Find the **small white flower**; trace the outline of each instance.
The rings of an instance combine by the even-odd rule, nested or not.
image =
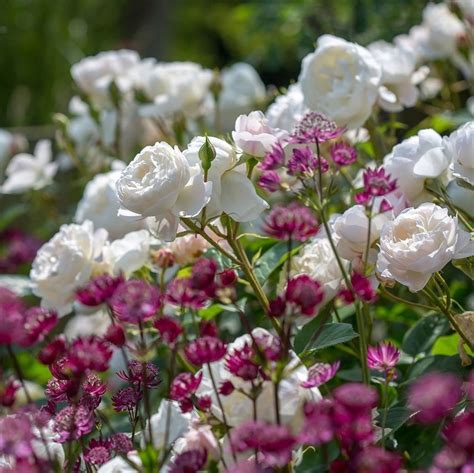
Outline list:
[[[444,151],[441,136],[432,129],[426,129],[419,132],[417,136],[413,136],[405,140],[393,148],[391,153],[384,158],[384,168],[391,177],[397,179],[397,184],[400,190],[404,193],[410,204],[415,205],[422,202],[431,200],[431,196],[425,191],[424,187],[426,179],[445,178],[449,163],[449,161]]]
[[[312,110],[323,113],[332,119],[340,126],[346,126],[350,128],[356,128],[362,125],[370,115],[378,95],[378,91],[382,74],[382,69],[368,50],[359,45],[331,35],[323,35],[318,39],[316,51],[303,58],[301,73],[299,79],[304,97],[305,104]]]
[[[402,110],[406,107],[411,107],[415,105],[419,96],[419,91],[416,85],[423,81],[429,72],[429,70],[426,66],[416,70],[416,58],[414,54],[384,41],[376,41],[367,47],[382,68],[382,84],[379,90],[379,104],[384,110],[392,112],[398,112]]]
[[[232,132],[232,136],[235,143],[240,149],[251,156],[260,157],[264,157],[266,153],[271,151],[273,146],[278,142],[277,130],[271,129],[265,116],[261,111],[254,111],[247,115],[240,115],[235,122],[235,131]]]
[[[249,64],[240,62],[222,70],[221,77],[222,90],[219,96],[218,103],[220,122],[223,131],[228,131],[232,130],[236,119],[239,115],[248,113],[265,100],[266,94],[265,86],[261,80],[256,70]]]
[[[74,224],[62,225],[59,231],[45,244],[40,248],[32,264],[30,275],[33,285],[33,293],[41,298],[41,306],[56,310],[59,315],[64,315],[71,311],[75,296],[75,291],[87,282],[99,265],[99,258],[108,233],[102,229],[94,231],[92,222],[86,221],[80,225]]]
[[[212,195],[207,207],[207,216],[212,217],[218,217],[223,211],[237,221],[244,222],[255,220],[269,205],[257,195],[254,185],[246,174],[245,165],[238,165],[238,157],[233,147],[228,143],[218,138],[208,137],[215,149],[216,156],[211,165],[208,175],[208,181],[212,183]],[[206,139],[201,136],[193,139],[184,153],[187,159],[192,162],[199,160],[199,151]]]
[[[51,162],[52,158],[51,142],[48,140],[40,140],[36,145],[34,155],[26,153],[21,153],[14,156],[11,160],[5,171],[6,179],[0,188],[0,192],[6,194],[21,193],[33,189],[40,189],[52,183],[53,178],[57,171],[57,163]]]
[[[165,142],[159,142],[154,145],[145,147],[122,172],[117,182],[117,193],[121,206],[119,212],[120,216],[137,220],[149,217],[155,217],[157,225],[155,230],[159,237],[168,240],[174,239],[178,226],[180,217],[192,217],[198,215],[209,200],[212,186],[209,182],[205,183],[203,173],[198,156],[184,155],[177,147],[173,148]]]
[[[308,110],[303,101],[303,94],[300,85],[297,83],[289,86],[289,87],[286,93],[277,97],[274,102],[270,105],[266,112],[266,116],[269,124],[272,128],[277,128],[291,133],[295,127],[301,120],[307,112]]]
[[[339,255],[344,259],[351,260],[362,257],[366,253],[369,221],[365,208],[361,205],[355,205],[346,211],[340,216],[335,219],[333,226],[337,241],[336,247]],[[372,217],[370,232],[370,240],[369,249],[380,236],[380,230],[389,217],[384,214],[379,214]]]
[[[453,259],[458,259],[474,255],[474,242],[470,241],[470,235],[458,227],[457,217],[450,217],[448,210],[431,203],[425,203],[416,208],[410,208],[405,210],[394,220],[385,224],[381,231],[380,244],[380,251],[377,261],[377,270],[384,279],[395,280],[406,286],[413,292],[417,292],[423,289],[428,282],[432,274],[440,270]]]
[[[127,234],[122,238],[111,242],[107,242],[103,249],[103,261],[108,267],[112,274],[117,275],[122,273],[127,276],[146,265],[149,260],[151,240],[151,236],[148,230],[138,230]]]
[[[449,137],[445,137],[443,141],[445,153],[451,162],[450,169],[453,173],[454,176],[467,182],[472,186],[474,186],[474,121],[469,121],[452,133]]]
[[[95,228],[102,228],[106,229],[109,235],[110,239],[120,238],[130,232],[144,228],[145,224],[145,220],[134,221],[123,219],[117,215],[120,207],[120,203],[117,196],[116,183],[121,174],[120,169],[106,173],[98,174],[90,181],[86,185],[82,199],[79,201],[74,218],[75,222],[81,223],[88,219],[93,223]]]

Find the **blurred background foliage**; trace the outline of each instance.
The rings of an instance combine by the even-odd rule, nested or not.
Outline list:
[[[426,1],[400,0],[258,0],[251,1],[217,0],[0,0],[0,127],[11,127],[49,124],[53,112],[66,110],[73,86],[69,72],[71,65],[83,57],[105,50],[125,47],[135,49],[144,57],[155,57],[162,61],[191,60],[209,67],[221,67],[239,61],[249,62],[259,71],[265,83],[280,87],[297,78],[302,57],[312,50],[318,35],[330,33],[365,44],[378,39],[390,40],[396,35],[408,31],[411,26],[419,22]]]

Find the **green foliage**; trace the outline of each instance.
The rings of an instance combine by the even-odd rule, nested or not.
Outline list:
[[[409,329],[404,338],[402,348],[405,353],[415,356],[421,353],[429,351],[439,336],[445,333],[449,325],[447,318],[443,315],[439,314],[432,314],[424,317]]]

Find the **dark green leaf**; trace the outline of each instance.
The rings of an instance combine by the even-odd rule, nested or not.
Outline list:
[[[462,368],[461,361],[459,356],[431,355],[416,362],[409,373],[409,378],[412,380],[417,378],[423,374],[434,371],[449,372],[453,373],[459,376],[462,376],[465,370]]]
[[[254,272],[260,284],[264,284],[270,275],[286,261],[287,257],[287,252],[288,246],[286,242],[281,242],[276,244],[266,251],[263,255],[257,262]],[[292,254],[296,253],[300,248],[296,248],[292,250]]]
[[[411,415],[411,411],[407,408],[402,406],[395,406],[388,409],[386,418],[385,427],[391,429],[393,433],[397,430],[407,422]],[[381,424],[383,416],[383,409],[379,409],[378,423]]]
[[[328,304],[319,312],[318,316],[302,327],[299,328],[294,340],[294,349],[298,354],[303,351],[313,335],[318,329],[321,325],[321,322],[325,320],[325,315],[327,315],[327,311],[331,310],[331,306],[332,305]]]
[[[315,343],[311,345],[310,349],[314,351],[347,342],[359,336],[353,329],[352,325],[347,323],[331,323],[329,324],[324,324],[322,331],[316,340]]]
[[[427,352],[431,349],[437,338],[442,335],[448,330],[449,326],[447,318],[440,314],[431,314],[424,317],[408,330],[404,338],[402,346],[403,351],[408,354],[414,356],[420,353]]]

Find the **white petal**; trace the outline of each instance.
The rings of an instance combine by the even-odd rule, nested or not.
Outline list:
[[[413,169],[415,175],[425,177],[434,178],[438,177],[447,169],[448,165],[448,160],[441,147],[437,147],[430,150],[423,155],[415,165]]]
[[[188,183],[179,195],[177,200],[173,208],[173,213],[182,217],[193,217],[199,214],[202,209],[209,201],[212,190],[212,182],[204,182],[203,174],[199,173],[192,177]]]

